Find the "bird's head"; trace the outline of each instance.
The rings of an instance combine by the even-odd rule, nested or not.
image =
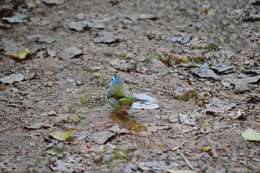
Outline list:
[[[123,80],[119,77],[121,76],[119,76],[115,74],[115,75],[112,76],[112,81],[111,79],[110,85],[112,85],[123,84]]]

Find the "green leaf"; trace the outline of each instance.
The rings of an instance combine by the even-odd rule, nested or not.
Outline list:
[[[56,139],[62,141],[64,141],[72,138],[73,136],[73,130],[69,130],[61,132],[59,131],[51,133],[50,132],[50,136],[51,136]]]
[[[31,51],[27,48],[23,49],[22,50],[17,52],[18,53],[12,54],[6,54],[16,59],[21,60],[25,59],[26,58],[31,55]]]
[[[256,130],[251,129],[247,129],[242,133],[242,137],[246,140],[251,141],[260,141],[260,133],[255,131]]]

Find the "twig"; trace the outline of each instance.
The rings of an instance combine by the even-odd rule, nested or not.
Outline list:
[[[188,141],[185,141],[181,143],[181,144],[176,147],[171,149],[173,151],[179,150],[179,148],[180,148]]]
[[[186,163],[188,165],[190,169],[194,170],[194,167],[192,165],[182,152],[178,149],[177,150],[178,154],[181,155],[181,156]]]
[[[225,126],[219,127],[215,129],[204,132],[201,133],[197,135],[192,137],[192,139],[195,139],[200,137],[204,135],[206,135],[210,133],[215,132],[219,130],[226,129],[230,129],[228,128],[234,127],[232,125],[230,126]]]

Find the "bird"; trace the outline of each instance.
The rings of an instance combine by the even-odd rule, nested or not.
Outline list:
[[[113,112],[125,112],[131,107],[134,102],[140,101],[140,99],[136,98],[128,87],[124,82],[122,78],[116,74],[114,74],[108,86],[107,97],[108,102],[111,106],[113,108]]]

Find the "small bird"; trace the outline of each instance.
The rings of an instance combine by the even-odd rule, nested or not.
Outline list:
[[[110,81],[108,90],[107,95],[107,100],[114,110],[114,112],[126,112],[128,108],[130,108],[134,102],[140,101],[140,99],[137,99],[129,89],[127,85],[124,82],[117,74],[113,75],[112,80]]]

